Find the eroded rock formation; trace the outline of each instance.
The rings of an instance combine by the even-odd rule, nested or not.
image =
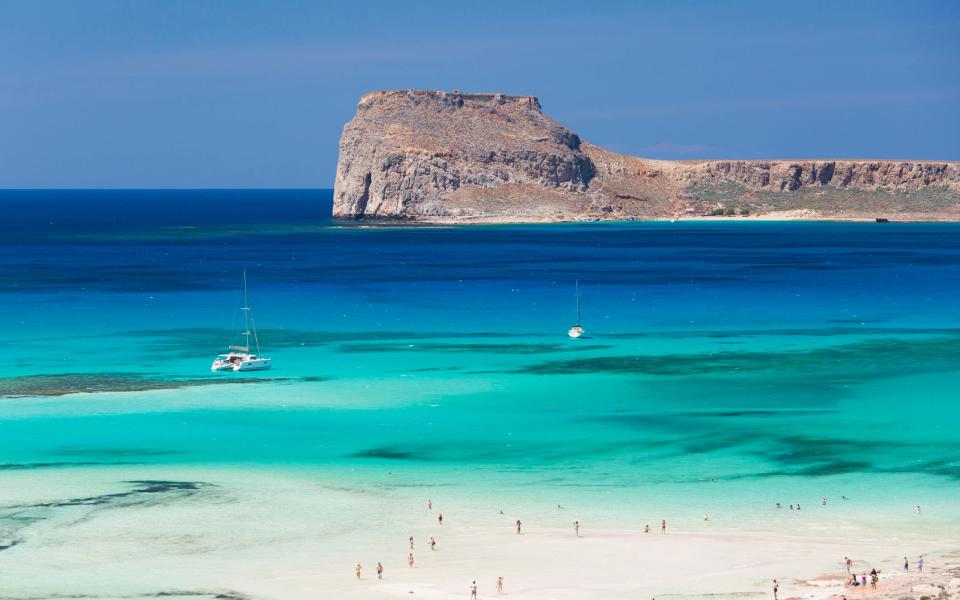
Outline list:
[[[669,161],[643,159],[610,152],[581,140],[579,136],[543,113],[536,97],[410,90],[375,92],[361,98],[355,118],[346,125],[341,139],[334,197],[335,218],[400,219],[428,222],[502,222],[637,219],[686,215],[751,216],[761,215],[809,218],[871,218],[878,215],[920,219],[960,219],[960,163],[944,162],[820,160],[786,161]]]

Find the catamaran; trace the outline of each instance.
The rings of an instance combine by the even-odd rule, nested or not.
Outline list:
[[[568,336],[571,338],[578,338],[583,335],[584,331],[580,324],[581,320],[580,297],[579,284],[579,280],[576,280],[576,289],[575,293],[576,301],[576,323],[568,329]]]
[[[241,310],[243,317],[243,329],[241,333],[246,343],[242,346],[229,345],[227,353],[219,354],[212,363],[211,371],[248,371],[270,369],[272,359],[261,356],[259,342],[254,321],[248,299],[246,269],[243,273],[243,289]],[[251,352],[251,336],[257,352]]]

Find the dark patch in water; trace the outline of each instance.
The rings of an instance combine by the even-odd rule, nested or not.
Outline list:
[[[175,389],[200,386],[234,384],[246,384],[270,382],[289,381],[289,378],[225,377],[215,377],[196,379],[164,379],[133,373],[65,373],[63,374],[34,375],[0,378],[0,397],[57,396],[79,393],[118,392],[135,392],[155,390]]]
[[[355,452],[351,456],[357,458],[376,458],[396,460],[427,460],[425,456],[409,451],[383,447],[381,448],[376,448]]]
[[[0,542],[0,551],[7,550],[23,542],[23,540],[19,539],[14,539],[4,542]]]
[[[155,480],[132,480],[123,482],[132,486],[130,490],[92,496],[73,498],[23,505],[6,506],[5,509],[19,509],[56,508],[79,506],[101,506],[121,503],[126,506],[143,503],[142,497],[176,494],[180,497],[189,497],[207,488],[216,487],[212,484],[204,482]]]
[[[516,369],[517,373],[549,375],[602,373],[611,374],[638,374],[664,376],[683,376],[717,374],[735,375],[761,371],[776,370],[786,379],[799,379],[805,381],[813,376],[821,383],[827,381],[853,383],[885,377],[897,376],[905,372],[918,373],[957,370],[956,356],[960,355],[960,336],[925,339],[884,339],[843,344],[826,348],[761,352],[722,352],[710,354],[643,355],[596,357],[543,362]]]

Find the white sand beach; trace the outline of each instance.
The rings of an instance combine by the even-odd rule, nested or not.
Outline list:
[[[659,506],[638,505],[635,513],[593,505],[554,506],[529,497],[472,493],[457,489],[338,485],[314,474],[260,474],[192,468],[152,470],[150,481],[205,481],[199,489],[136,493],[115,497],[119,489],[152,489],[116,483],[144,476],[144,469],[99,469],[21,473],[9,471],[0,475],[8,517],[11,505],[21,504],[20,518],[37,520],[17,530],[19,543],[0,553],[0,597],[17,599],[63,597],[133,598],[164,596],[279,599],[406,597],[440,599],[468,598],[470,583],[476,580],[481,598],[497,597],[496,579],[504,577],[504,596],[517,599],[772,597],[772,579],[780,581],[779,598],[937,597],[941,585],[956,592],[960,562],[956,524],[947,527],[933,514],[916,515],[910,505],[899,514],[879,514],[851,524],[812,502],[800,512],[766,506],[745,507],[741,514],[696,515],[671,511],[669,497]],[[878,590],[845,589],[844,556],[852,557],[854,572],[882,571]],[[409,536],[415,537],[415,567],[408,568]],[[927,573],[916,574],[915,561],[923,554]],[[68,494],[76,500],[63,506],[48,506]],[[635,525],[646,518],[649,514],[650,534]],[[376,562],[384,564],[384,580],[377,580]],[[911,573],[902,573],[903,556],[910,559]],[[581,537],[574,536],[573,520],[581,521]],[[523,521],[523,535],[515,534],[515,519]],[[358,561],[363,567],[360,582],[353,575]],[[655,514],[668,520],[665,535]],[[438,542],[435,552],[428,547],[431,535]],[[621,519],[625,527],[610,526]]]

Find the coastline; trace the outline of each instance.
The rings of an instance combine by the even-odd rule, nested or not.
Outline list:
[[[67,489],[94,499],[118,492],[118,482],[137,476],[168,483],[169,490],[143,498],[111,499],[104,506],[76,505],[35,529],[17,545],[4,552],[0,584],[5,599],[48,598],[68,590],[86,597],[213,597],[300,600],[326,594],[339,598],[401,597],[462,598],[471,580],[478,582],[481,597],[495,597],[495,578],[504,576],[506,596],[525,599],[622,598],[769,598],[772,578],[781,582],[780,598],[837,599],[842,595],[876,598],[938,597],[941,587],[957,592],[960,557],[956,543],[957,528],[932,526],[905,505],[902,512],[882,514],[875,527],[851,526],[814,503],[802,512],[783,510],[779,516],[806,520],[807,525],[782,531],[752,524],[753,507],[744,510],[735,527],[714,525],[693,515],[672,517],[670,497],[640,511],[669,515],[666,535],[654,520],[649,534],[633,526],[594,525],[588,516],[577,538],[571,524],[587,506],[569,505],[557,510],[543,497],[516,502],[512,491],[478,493],[430,485],[385,487],[367,476],[345,480],[314,472],[264,472],[207,466],[145,468],[132,466],[2,474],[22,502],[37,494],[53,499]],[[857,574],[876,568],[882,573],[878,590],[845,587],[844,555],[852,557]],[[414,536],[416,564],[412,569],[405,564],[410,536]],[[198,489],[187,493],[171,484],[197,481]],[[385,580],[377,581],[374,568],[379,560],[386,569]],[[914,562],[923,555],[927,573],[918,576]],[[357,561],[364,567],[361,582],[352,575]],[[513,521],[523,519],[523,535],[515,534]],[[902,556],[910,559],[911,573],[902,573]],[[615,508],[609,518],[634,518]],[[40,576],[56,568],[56,582]],[[439,543],[435,552],[426,545],[431,536]],[[495,502],[506,503],[499,515]]]
[[[521,219],[497,216],[493,217],[470,217],[451,219],[432,219],[408,218],[386,219],[377,218],[365,219],[351,219],[335,218],[330,228],[345,229],[378,229],[396,227],[439,228],[478,225],[557,225],[623,224],[703,222],[720,223],[767,222],[802,223],[875,223],[875,217],[861,215],[812,217],[808,215],[796,215],[785,213],[771,213],[767,214],[728,217],[720,216],[683,216],[675,219],[667,217],[619,219],[546,219],[542,218],[530,219]],[[927,216],[890,217],[887,224],[902,223],[960,223],[960,215],[946,215],[942,218],[931,218]]]

